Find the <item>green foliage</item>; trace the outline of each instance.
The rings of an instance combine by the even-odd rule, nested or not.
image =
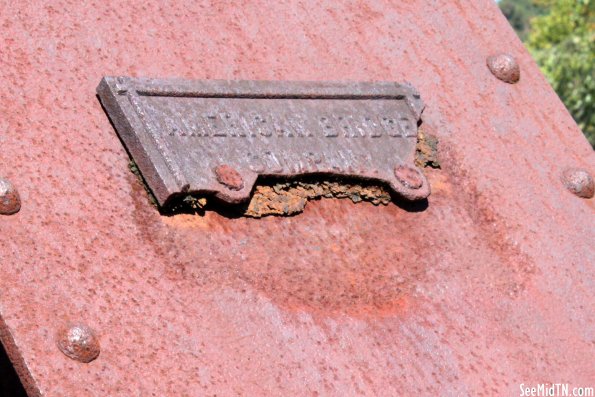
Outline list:
[[[595,147],[595,0],[538,0],[541,4],[549,7],[549,13],[531,19],[531,30],[527,40],[527,46],[551,84],[591,143]]]
[[[543,14],[546,10],[544,6],[539,4],[534,0],[501,0],[498,4],[502,12],[519,36],[523,41],[527,38],[530,28],[530,21],[532,17]]]
[[[590,142],[595,148],[595,0],[501,0],[499,6],[519,36],[526,44],[542,70]]]

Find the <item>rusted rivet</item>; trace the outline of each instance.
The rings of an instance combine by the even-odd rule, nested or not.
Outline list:
[[[595,186],[593,178],[588,171],[578,168],[572,168],[565,170],[562,174],[562,181],[566,188],[577,196],[584,198],[591,198],[594,196]]]
[[[57,336],[57,346],[65,355],[77,361],[85,363],[91,362],[98,357],[100,350],[99,340],[95,332],[89,327],[83,324],[72,324],[59,329]]]
[[[216,167],[214,171],[218,182],[222,184],[231,190],[241,190],[244,186],[243,179],[239,172],[232,167],[224,164]]]
[[[489,56],[487,59],[487,65],[490,70],[494,76],[503,81],[508,83],[513,84],[519,81],[520,77],[520,68],[517,62],[516,58],[508,54],[503,53],[497,55]]]
[[[394,172],[395,176],[400,183],[406,187],[413,189],[417,189],[421,188],[423,184],[423,180],[419,170],[413,167],[406,165],[399,165],[395,167]]]
[[[3,178],[0,178],[0,214],[6,215],[10,215],[15,213],[19,211],[21,206],[20,197],[17,190],[11,182]]]

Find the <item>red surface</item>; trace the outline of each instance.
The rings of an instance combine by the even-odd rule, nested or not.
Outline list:
[[[576,386],[594,386],[594,201],[578,198],[565,189],[559,177],[568,166],[595,170],[594,152],[491,0],[338,2],[322,6],[317,1],[269,2],[169,2],[147,0],[136,4],[111,1],[4,2],[1,15],[0,90],[0,172],[18,187],[23,204],[19,214],[0,217],[0,304],[2,340],[31,395],[58,396],[345,395],[520,395],[519,383],[564,382]],[[128,157],[93,92],[102,75],[246,79],[411,81],[425,100],[424,128],[439,137],[443,170],[427,171],[433,191],[425,210],[415,212],[393,205],[382,207],[330,199],[309,203],[304,213],[290,218],[230,219],[209,211],[205,216],[159,216],[128,167]],[[57,349],[54,334],[66,321],[84,322],[100,334],[101,354],[87,365],[71,360]],[[505,51],[518,58],[521,80],[512,86],[496,79],[486,67],[486,56]]]

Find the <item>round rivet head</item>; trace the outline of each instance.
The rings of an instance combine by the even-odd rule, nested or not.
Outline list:
[[[231,190],[241,190],[244,186],[243,179],[239,172],[232,167],[226,164],[217,166],[214,171],[218,182],[225,186]]]
[[[89,363],[98,357],[100,350],[99,340],[97,334],[89,327],[83,324],[72,324],[60,329],[57,334],[57,345],[61,352],[72,359],[84,363]]]
[[[595,184],[592,176],[586,170],[578,168],[571,168],[566,170],[562,174],[562,182],[569,191],[578,196],[584,198],[591,198],[594,196],[595,188]]]
[[[406,165],[399,165],[395,167],[394,172],[395,176],[400,183],[406,187],[410,189],[420,189],[423,185],[423,179],[419,170],[416,168]]]
[[[513,84],[519,81],[520,77],[520,68],[516,59],[511,54],[501,54],[495,55],[487,57],[487,65],[493,75],[499,79],[507,83]]]
[[[6,215],[10,215],[15,213],[19,211],[21,207],[20,197],[17,190],[11,182],[3,178],[0,178],[0,214]]]

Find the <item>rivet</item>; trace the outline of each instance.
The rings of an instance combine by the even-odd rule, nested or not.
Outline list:
[[[97,358],[100,352],[99,338],[93,329],[83,324],[71,324],[60,329],[57,334],[57,345],[61,352],[70,358],[79,362],[88,363]]]
[[[12,183],[6,179],[0,177],[0,214],[6,215],[10,215],[15,213],[19,211],[21,207],[21,203],[20,198],[18,192]]]
[[[503,54],[494,55],[487,57],[487,65],[493,75],[502,81],[513,84],[519,81],[520,77],[520,68],[516,59],[516,58],[509,54],[501,53]]]
[[[243,179],[239,172],[232,167],[228,165],[224,164],[216,167],[214,171],[218,182],[225,186],[231,190],[241,190],[244,186]]]
[[[394,174],[398,181],[403,185],[408,188],[413,189],[420,189],[423,185],[423,180],[421,176],[420,171],[416,168],[406,165],[397,165],[394,170]]]
[[[562,181],[566,188],[574,194],[583,198],[591,198],[594,196],[595,186],[593,178],[588,171],[578,168],[568,168],[562,174]]]

